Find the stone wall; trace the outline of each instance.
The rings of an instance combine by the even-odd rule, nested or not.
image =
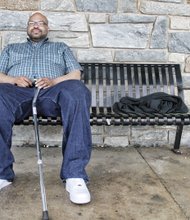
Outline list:
[[[2,49],[8,44],[14,42],[23,42],[26,38],[26,25],[28,17],[34,11],[41,11],[49,18],[50,29],[49,38],[54,41],[63,41],[71,47],[79,62],[122,62],[133,63],[137,62],[148,63],[180,63],[182,69],[185,85],[189,88],[190,64],[190,0],[159,0],[155,1],[147,0],[72,0],[20,0],[16,1],[10,0],[0,0],[0,49]],[[150,135],[150,128],[141,130],[141,128],[123,128],[117,129],[111,127],[107,128],[93,128],[93,143],[101,145],[120,145],[125,146],[131,144],[142,144],[147,145],[164,143],[168,144],[172,143],[173,133],[173,129],[154,128],[155,134]],[[187,90],[185,94],[185,99],[188,105],[190,105],[190,92]],[[188,146],[188,138],[184,138],[184,144]],[[19,141],[20,137],[15,134],[15,140]]]

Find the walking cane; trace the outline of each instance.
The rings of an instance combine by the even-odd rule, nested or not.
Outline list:
[[[47,205],[45,189],[44,183],[43,170],[43,164],[41,151],[40,147],[39,134],[38,124],[37,113],[36,103],[40,89],[41,88],[36,88],[34,96],[32,103],[33,121],[34,123],[35,137],[37,152],[37,157],[38,161],[37,162],[39,171],[40,181],[41,196],[42,200],[43,213],[42,214],[42,220],[49,220]]]

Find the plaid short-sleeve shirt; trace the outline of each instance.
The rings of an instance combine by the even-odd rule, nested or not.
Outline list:
[[[37,43],[34,43],[29,40],[27,42],[23,43],[10,44],[3,50],[0,56],[0,72],[4,73],[11,76],[25,76],[31,79],[36,78],[48,77],[49,78],[55,78],[63,75],[75,70],[82,70],[81,66],[79,65],[70,49],[65,43],[55,42],[51,42],[47,39]]]

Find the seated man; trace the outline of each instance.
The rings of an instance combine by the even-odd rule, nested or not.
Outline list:
[[[41,89],[38,97],[37,106],[38,113],[43,116],[50,116],[52,117],[61,116],[64,129],[64,134],[62,147],[63,159],[60,175],[61,179],[66,181],[66,190],[69,192],[71,201],[78,204],[82,204],[90,202],[90,194],[86,185],[88,178],[85,168],[89,161],[91,153],[91,133],[89,119],[89,109],[91,102],[91,96],[89,91],[80,80],[81,67],[74,57],[71,51],[66,44],[50,42],[47,37],[48,31],[48,19],[42,14],[36,11],[29,19],[27,29],[27,33],[29,37],[25,43],[9,44],[3,51],[0,57],[0,151],[0,190],[13,182],[15,175],[13,169],[14,156],[11,152],[11,144],[12,128],[15,122],[20,121],[32,114],[32,101],[35,89],[32,86],[33,79],[36,78],[35,86]]]

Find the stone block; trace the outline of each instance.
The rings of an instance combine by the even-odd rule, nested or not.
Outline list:
[[[140,5],[140,11],[144,14],[148,14],[153,15],[151,14],[164,15],[172,15],[185,16],[189,16],[190,12],[190,6],[186,4],[181,4],[160,2],[154,1],[150,1],[142,0],[141,4]]]
[[[115,53],[115,57],[114,61],[119,62],[167,62],[168,57],[168,53],[164,50],[117,50]]]
[[[116,12],[117,6],[117,0],[111,0],[107,1],[103,0],[76,0],[76,4],[78,12],[79,11],[83,11],[87,12],[85,11],[98,12],[106,12],[111,13]]]
[[[111,136],[109,137],[116,136],[129,136],[130,134],[130,130],[131,126],[106,126],[105,129],[105,136]]]
[[[110,15],[109,19],[110,23],[153,23],[155,21],[156,17],[157,16],[149,15],[151,16],[143,15],[133,14],[117,13],[119,14],[114,14]]]
[[[102,147],[104,143],[103,142],[103,136],[101,135],[92,135],[92,145],[95,146],[101,146]]]
[[[1,0],[0,3],[0,8],[1,8],[14,11],[15,10],[21,10],[19,11],[25,10],[29,10],[27,11],[34,10],[39,10],[39,4],[40,0],[32,0],[34,1],[28,0],[16,0],[18,1],[12,0]]]
[[[190,110],[190,90],[185,90],[184,93],[184,100],[185,104],[189,107]],[[190,85],[187,86],[190,88]],[[188,82],[190,81],[189,79]]]
[[[60,146],[62,145],[63,133],[63,127],[59,125],[53,126],[47,125],[49,126],[39,126],[39,130],[40,138],[41,143],[52,146],[53,145],[60,145]]]
[[[22,12],[12,11],[4,10],[0,10],[0,20],[4,22],[0,22],[0,30],[17,30],[26,30],[27,24],[28,19],[30,14],[29,12]]]
[[[190,56],[188,56],[185,61],[185,72],[190,72]]]
[[[92,36],[93,46],[95,47],[99,47],[126,48],[144,48],[147,46],[148,42],[148,38],[150,33],[151,27],[147,24],[91,24],[90,27]],[[101,32],[101,36],[100,38],[100,34]]]
[[[190,74],[188,73],[184,73],[182,74],[183,80],[183,86],[185,89],[185,91],[183,92],[189,92],[190,90]],[[186,94],[189,95],[188,93]]]
[[[163,127],[159,128],[155,126],[147,126],[142,127],[132,126],[131,132],[131,136],[129,141],[131,146],[132,145],[148,146],[159,146],[168,144],[168,129]]]
[[[83,32],[88,31],[87,23],[86,19],[85,14],[71,13],[66,13],[56,12],[58,13],[52,12],[44,12],[44,13],[47,17],[49,21],[49,24],[50,30],[55,31],[60,31],[58,30],[65,31],[70,31]]]
[[[57,42],[63,42],[67,44],[69,46],[73,48],[88,48],[90,46],[89,37],[88,33],[80,32],[77,33],[73,32],[56,31],[50,31],[49,35],[49,39],[52,41]]]
[[[89,14],[89,18],[88,19],[89,23],[105,23],[107,20],[107,15],[106,14],[92,13],[94,14]]]
[[[166,128],[162,127],[154,126],[132,126],[131,131],[131,138],[133,138],[141,140],[148,139],[152,139],[152,137],[156,138],[158,140],[162,140],[165,139],[166,141],[168,136]]]
[[[151,38],[150,47],[151,48],[156,49],[160,49],[167,48],[168,33],[169,21],[167,17],[165,16],[158,16],[154,24]]]
[[[102,126],[97,126],[93,125],[95,126],[91,126],[91,131],[93,135],[98,135],[96,134],[103,135],[104,131],[104,127]]]
[[[137,6],[137,0],[121,0],[123,1],[118,1],[118,12],[132,13],[136,13],[138,11]]]
[[[111,50],[101,49],[91,49],[87,50],[81,49],[82,50],[78,50],[78,60],[81,62],[101,62],[99,63],[108,62],[113,62],[112,50],[111,52]]]
[[[20,32],[16,31],[8,31],[10,32],[5,32],[3,35],[3,47],[4,47],[9,44],[14,43],[19,43],[26,42],[27,36],[26,30],[25,32],[18,31]]]
[[[112,137],[106,136],[104,142],[104,146],[119,147],[127,147],[129,145],[129,141],[128,136]]]
[[[61,11],[74,12],[75,10],[75,5],[73,0],[55,0],[57,1],[53,0],[41,0],[41,10],[54,11]]]
[[[182,0],[158,0],[156,1],[160,2],[173,3],[182,3]]]
[[[185,55],[184,54],[176,53],[169,53],[169,59],[168,57],[169,62],[180,63],[184,63],[185,59]]]
[[[169,52],[176,53],[188,53],[189,55],[190,51],[190,33],[188,32],[172,32],[174,33],[170,33],[169,38],[169,44],[168,49],[169,47]]]
[[[51,146],[55,145],[59,145],[61,146],[63,135],[62,126],[39,126],[40,143],[43,144],[45,144]],[[35,144],[34,128],[33,125],[26,126],[22,125],[18,125],[20,126],[14,126],[13,129],[13,145],[31,144]]]
[[[190,18],[188,17],[187,17],[171,16],[170,19],[170,25],[171,29],[184,30],[189,30],[190,28]]]
[[[35,142],[34,129],[32,125],[26,126],[21,125],[19,126],[15,126],[13,127],[12,144],[15,145],[30,144],[34,144]]]

